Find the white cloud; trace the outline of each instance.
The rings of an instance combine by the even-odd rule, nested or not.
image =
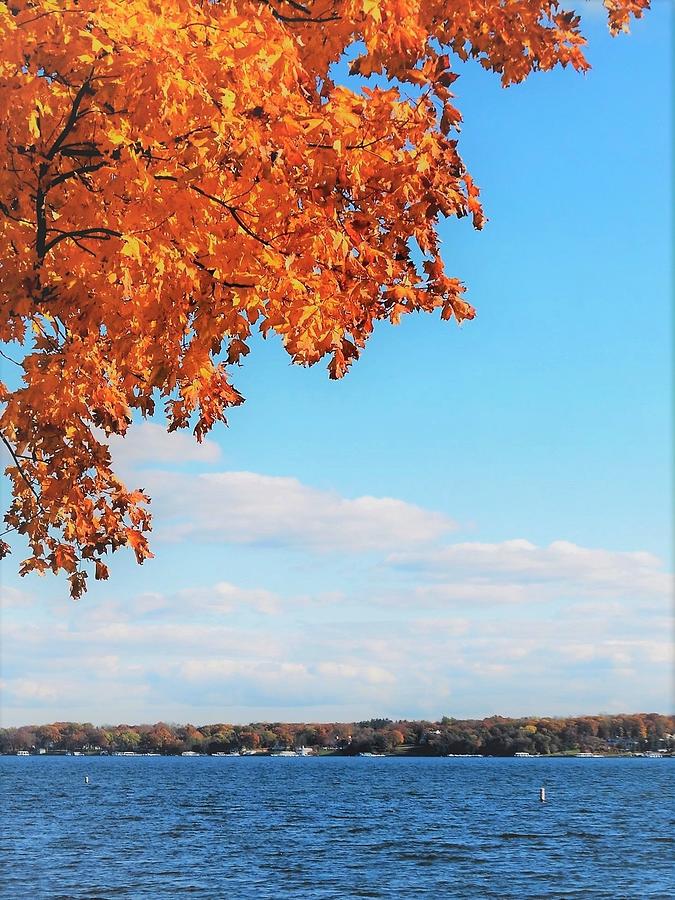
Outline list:
[[[253,705],[282,703],[302,707],[320,703],[336,703],[348,692],[357,690],[361,696],[367,696],[376,702],[384,702],[387,692],[396,681],[396,676],[380,666],[346,664],[336,660],[328,660],[318,663],[312,661],[232,660],[213,658],[191,658],[180,663],[173,675],[181,685],[183,698],[193,700],[196,695],[208,702],[218,700],[227,706],[237,703],[248,703]]]
[[[114,465],[125,472],[130,468],[144,463],[157,464],[194,462],[207,464],[217,462],[221,456],[220,448],[216,442],[206,439],[199,444],[190,432],[178,431],[170,433],[161,425],[149,422],[131,424],[125,437],[111,436],[108,441]]]
[[[189,611],[203,611],[215,614],[228,614],[241,609],[251,609],[268,615],[279,612],[281,600],[277,594],[265,589],[246,589],[224,581],[220,581],[210,588],[180,590],[175,596],[176,601]]]
[[[458,543],[428,550],[390,554],[387,561],[393,567],[410,570],[422,578],[452,580],[434,588],[439,596],[470,598],[472,590],[477,597],[504,599],[510,602],[549,595],[554,591],[558,595],[564,592],[607,593],[618,595],[669,595],[673,588],[673,577],[663,570],[661,561],[653,554],[642,552],[619,552],[583,547],[567,541],[554,541],[547,547],[540,547],[526,540],[517,539],[498,543]]]
[[[413,588],[412,597],[405,597],[405,603],[412,601],[420,606],[459,605],[515,604],[543,598],[541,590],[536,589],[533,593],[531,585],[515,584],[503,584],[487,581],[473,581],[468,579],[464,581],[419,585]]]
[[[13,587],[5,585],[0,585],[0,606],[4,609],[17,609],[29,607],[34,604],[34,596],[29,593]]]
[[[158,613],[165,617],[185,616],[193,620],[205,614],[215,617],[227,616],[236,612],[249,610],[268,615],[279,611],[282,600],[278,594],[262,588],[247,589],[225,581],[220,581],[212,585],[205,587],[181,589],[172,594],[164,594],[157,592],[146,592],[127,601],[122,607],[118,607],[119,613],[118,619],[126,619],[130,616],[151,616],[156,619]],[[87,614],[93,619],[110,611],[110,605],[91,609]]]
[[[202,540],[210,542],[300,547],[309,550],[363,551],[386,550],[433,541],[457,526],[448,516],[393,498],[364,496],[348,499],[335,492],[310,487],[291,477],[268,476],[249,472],[215,472],[198,475],[154,471],[144,473],[144,483],[155,500],[158,537],[171,540]]]
[[[435,540],[458,526],[448,516],[393,497],[362,496],[348,499],[335,491],[314,488],[293,477],[265,475],[246,471],[212,471],[199,474],[175,470],[173,464],[191,463],[212,464],[218,462],[222,455],[218,444],[208,439],[199,445],[187,432],[168,433],[160,424],[146,422],[132,425],[124,438],[113,436],[109,440],[113,463],[130,483],[141,485],[152,497],[156,540],[181,541],[200,540],[208,542],[299,547],[312,551],[387,551]],[[172,465],[171,471],[161,469],[168,464]]]
[[[165,621],[114,621],[94,627],[82,626],[56,628],[52,630],[52,638],[63,646],[78,645],[83,648],[101,647],[119,654],[133,654],[135,658],[150,656],[172,660],[190,650],[221,654],[233,658],[249,657],[252,653],[279,659],[284,653],[284,640],[270,631],[265,633],[258,629],[243,626],[225,625],[199,621],[193,623],[179,620],[170,614]]]
[[[409,624],[410,634],[416,634],[423,635],[428,639],[441,636],[445,642],[450,637],[457,637],[466,634],[470,628],[470,621],[467,617],[447,616],[443,617],[435,616],[427,616],[423,618],[412,619]]]
[[[0,682],[0,690],[15,702],[52,701],[57,700],[57,691],[52,685],[44,683],[44,681],[21,678],[4,680]]]
[[[392,684],[396,682],[395,674],[380,666],[347,664],[342,662],[326,661],[318,664],[316,670],[317,674],[322,677],[336,678],[342,680],[356,680],[361,683],[376,684]]]
[[[619,639],[611,637],[593,642],[579,640],[563,640],[558,644],[557,653],[564,662],[605,662],[616,668],[633,667],[633,669],[647,665],[672,666],[675,654],[671,642],[667,640]]]

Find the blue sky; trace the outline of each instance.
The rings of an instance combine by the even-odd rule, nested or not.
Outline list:
[[[58,579],[21,579],[4,563],[4,724],[75,718],[93,721],[230,721],[540,713],[559,714],[671,709],[671,418],[671,7],[658,1],[629,37],[609,38],[603,19],[591,8],[586,22],[592,71],[584,77],[565,71],[543,74],[507,91],[478,67],[465,66],[454,90],[465,120],[459,148],[482,193],[489,223],[481,234],[464,221],[447,221],[441,229],[449,273],[466,281],[478,318],[459,329],[432,316],[407,317],[398,328],[381,326],[347,379],[330,383],[323,368],[292,368],[277,341],[259,341],[234,380],[248,400],[201,448],[150,423],[139,427],[115,452],[130,483],[149,487],[155,499],[155,559],[140,568],[118,553],[111,580],[74,605]]]

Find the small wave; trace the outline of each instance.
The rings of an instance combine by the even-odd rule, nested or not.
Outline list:
[[[535,833],[523,833],[505,832],[500,834],[500,838],[504,840],[527,839],[539,839],[546,836],[541,834]]]
[[[188,830],[183,826],[178,826],[167,831],[162,832],[161,835],[163,837],[174,838],[178,838],[184,836]]]
[[[413,861],[422,865],[428,865],[440,861],[446,861],[448,856],[434,852],[412,853],[414,852],[406,853],[395,854],[397,859],[403,861]]]
[[[584,831],[569,830],[565,832],[565,836],[570,837],[575,837],[590,840],[600,840],[600,835]]]
[[[400,841],[394,840],[385,840],[375,844],[365,844],[359,846],[359,851],[369,853],[392,849],[400,846]]]

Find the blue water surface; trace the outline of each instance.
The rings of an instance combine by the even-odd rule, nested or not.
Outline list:
[[[670,898],[675,895],[675,759],[560,759],[153,757],[4,757],[0,759],[3,797],[0,895],[8,900],[43,898],[55,900],[111,900],[115,898],[235,898],[326,900],[353,898],[612,898]],[[546,786],[547,802],[539,803],[540,786]]]

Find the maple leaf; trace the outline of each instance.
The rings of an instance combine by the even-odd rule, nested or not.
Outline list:
[[[132,529],[125,529],[126,542],[133,550],[136,556],[137,561],[141,563],[147,558],[152,558],[153,554],[149,550],[146,536],[140,531]]]

